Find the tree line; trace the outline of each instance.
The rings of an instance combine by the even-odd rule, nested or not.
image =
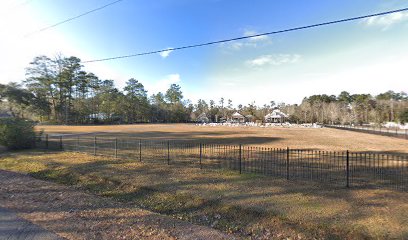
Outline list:
[[[102,80],[92,73],[84,71],[79,58],[58,56],[52,59],[46,56],[37,56],[29,65],[26,70],[26,79],[20,84],[13,83],[0,86],[0,98],[6,99],[2,104],[3,111],[6,110],[14,116],[32,118],[44,122],[51,122],[61,124],[82,124],[102,122],[107,123],[165,122],[185,122],[189,120],[192,109],[183,98],[180,86],[174,84],[164,93],[153,94],[149,97],[142,83],[132,78],[128,80],[123,90],[116,88],[113,80]]]
[[[375,96],[368,94],[353,94],[343,91],[338,96],[330,95],[314,95],[304,99],[300,105],[289,105],[284,107],[284,111],[288,113],[292,122],[314,122],[334,124],[355,124],[372,123],[379,124],[387,122],[397,122],[404,123],[408,122],[408,95],[404,92],[397,93],[393,91],[388,91]]]
[[[271,102],[258,107],[254,102],[244,105],[240,104],[235,107],[230,99],[211,100],[207,102],[201,99],[195,104],[184,98],[180,85],[172,84],[166,92],[153,94],[149,96],[143,84],[134,78],[129,79],[122,90],[115,87],[113,80],[102,80],[94,74],[84,70],[80,59],[76,57],[65,57],[60,55],[53,58],[45,56],[37,56],[26,69],[26,79],[19,84],[15,83],[0,86],[0,111],[7,112],[16,117],[33,119],[42,122],[61,124],[129,123],[154,122],[187,122],[196,121],[198,116],[204,113],[213,122],[229,119],[233,113],[237,111],[244,115],[252,115],[254,120],[262,121],[266,115],[275,109],[279,109],[289,115],[289,121],[299,123],[309,123],[313,122],[326,123],[367,123],[371,122],[380,123],[391,121],[408,122],[408,96],[405,92],[398,93],[390,91],[374,96],[367,94],[353,94],[343,91],[338,96],[330,95],[315,95],[304,98],[301,104],[288,104]]]

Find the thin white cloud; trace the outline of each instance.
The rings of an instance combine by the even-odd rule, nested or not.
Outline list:
[[[167,58],[173,50],[169,50],[161,52],[158,54],[163,58]],[[170,49],[172,48],[168,48],[166,49]]]
[[[250,38],[249,37],[249,41],[256,42],[265,41],[269,40],[269,37],[265,35],[261,36],[258,36]],[[255,35],[259,34],[255,31],[247,30],[244,32],[244,36],[249,36]]]
[[[170,74],[159,80],[155,82],[151,83],[147,82],[145,85],[146,89],[151,94],[160,92],[165,93],[172,83],[173,84],[178,84],[181,82],[181,78],[179,74],[175,73],[176,74]]]
[[[232,49],[237,50],[241,49],[244,45],[242,42],[234,42],[230,43],[229,47]]]
[[[297,54],[276,54],[272,55],[263,55],[251,60],[247,60],[247,64],[252,67],[258,67],[266,65],[272,65],[276,66],[286,64],[292,64],[297,62],[301,59],[301,55]]]
[[[364,25],[372,27],[370,26],[380,27],[384,30],[386,30],[393,25],[408,20],[408,13],[397,12],[392,14],[381,16],[377,16],[371,17],[365,20],[364,21]]]
[[[226,49],[234,51],[240,50],[244,48],[252,47],[256,47],[257,45],[257,44],[248,40],[240,40],[242,41],[238,41],[222,44],[225,50]]]
[[[254,37],[243,40],[238,41],[234,41],[229,43],[220,44],[225,49],[236,51],[239,50],[246,48],[255,48],[259,46],[260,45],[266,45],[272,43],[271,39],[267,36],[256,36],[258,37]],[[259,33],[258,32],[250,30],[245,30],[242,36],[246,37],[249,36],[256,35]]]

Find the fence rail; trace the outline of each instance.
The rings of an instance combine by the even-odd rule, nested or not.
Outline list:
[[[171,165],[194,166],[201,169],[217,168],[233,170],[242,173],[253,173],[284,178],[291,180],[307,180],[327,183],[332,185],[352,187],[381,187],[398,189],[404,191],[408,190],[408,155],[367,153],[361,153],[345,151],[324,151],[297,149],[257,147],[238,145],[230,145],[177,140],[172,141],[156,140],[137,140],[133,138],[110,138],[93,136],[71,136],[65,137],[44,135],[37,140],[36,146],[43,149],[73,151],[118,158],[123,158],[146,162],[159,163]]]
[[[348,125],[323,125],[326,127],[334,128],[339,129],[355,131],[368,133],[380,135],[396,137],[406,139],[408,139],[408,129],[391,128],[381,127],[366,126]]]

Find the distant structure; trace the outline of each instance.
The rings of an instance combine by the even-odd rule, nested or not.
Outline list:
[[[288,115],[282,112],[278,109],[276,109],[272,111],[272,113],[267,114],[264,119],[266,123],[281,123],[285,122],[288,118]]]
[[[210,122],[210,121],[206,114],[205,113],[201,113],[197,118],[197,119],[196,121],[200,123],[206,123]]]
[[[233,113],[235,114],[232,114],[232,122],[240,123],[244,123],[246,120],[244,116],[237,112]]]
[[[219,118],[219,122],[224,123],[228,121],[228,118],[224,116],[223,116]],[[217,122],[218,122],[218,121],[217,120]]]
[[[109,116],[107,114],[103,113],[93,113],[95,114],[91,114],[87,117],[91,120],[105,120],[109,118]]]

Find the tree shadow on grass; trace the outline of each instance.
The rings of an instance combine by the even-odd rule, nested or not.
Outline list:
[[[73,238],[105,238],[111,230],[116,233],[115,238],[123,235],[123,230],[133,226],[138,231],[139,221],[148,225],[144,230],[152,229],[156,229],[160,231],[164,229],[170,230],[176,236],[180,236],[181,233],[192,238],[206,239],[210,236],[205,232],[188,232],[182,233],[186,227],[191,228],[186,223],[147,212],[142,212],[131,205],[124,203],[120,203],[103,198],[87,195],[75,188],[70,188],[59,185],[46,183],[30,179],[23,175],[5,171],[0,171],[0,179],[5,185],[0,186],[0,191],[2,195],[1,203],[20,214],[31,216],[39,216],[36,222],[48,226],[47,228],[55,232],[68,234]],[[50,218],[45,218],[42,216],[53,216]]]
[[[129,168],[121,169],[119,164],[126,163],[132,163],[132,161],[99,160],[91,163],[82,163],[66,166],[67,170],[55,178],[65,178],[65,173],[76,173],[73,178],[68,174],[66,184],[70,185],[79,183],[83,188],[130,204],[134,203],[157,212],[172,215],[193,215],[189,221],[210,225],[219,219],[214,218],[209,221],[202,221],[203,214],[222,212],[223,220],[225,215],[225,224],[221,222],[219,228],[223,230],[228,222],[235,221],[243,226],[255,224],[263,219],[267,220],[272,218],[277,220],[287,228],[308,232],[312,235],[316,234],[316,228],[304,229],[303,225],[295,221],[289,221],[281,216],[279,212],[270,211],[276,207],[272,201],[266,209],[260,211],[259,207],[241,206],[236,207],[233,202],[239,200],[255,200],[264,198],[268,195],[250,192],[251,183],[255,187],[260,187],[259,184],[274,184],[281,185],[281,190],[272,194],[278,196],[301,195],[313,198],[317,196],[324,196],[323,199],[339,201],[355,202],[362,201],[355,196],[353,190],[349,190],[344,187],[334,187],[330,185],[318,184],[314,185],[309,181],[292,181],[287,184],[276,183],[272,178],[260,177],[263,181],[259,182],[255,181],[251,182],[251,178],[241,182],[239,174],[234,180],[238,185],[247,184],[250,191],[229,192],[225,190],[228,196],[224,199],[211,197],[205,198],[191,194],[178,194],[176,190],[184,190],[189,187],[200,188],[205,185],[225,183],[229,181],[221,177],[215,178],[188,180],[170,180],[172,171],[182,174],[182,170],[190,166],[172,165],[160,169],[155,165],[144,164]],[[382,208],[386,206],[381,200],[392,195],[376,195],[367,198],[357,206],[353,207],[354,214],[345,219],[349,222],[358,221],[358,219],[364,219],[371,216],[366,212],[362,211],[359,207],[370,208]],[[129,191],[120,188],[123,183],[120,177],[133,181],[138,181],[138,176],[143,176],[145,184]],[[83,175],[91,175],[95,172],[101,173],[87,183],[83,183]],[[336,221],[329,217],[322,217],[321,220],[333,225]],[[52,177],[55,172],[51,171],[41,173]],[[347,236],[348,233],[338,233],[342,236]],[[105,173],[115,172],[118,176]],[[246,214],[241,220],[238,215]],[[330,226],[325,234],[330,234]],[[108,181],[101,181],[104,177]],[[169,182],[162,182],[167,178]],[[127,180],[125,184],[132,184]],[[196,167],[195,171],[201,171]]]

